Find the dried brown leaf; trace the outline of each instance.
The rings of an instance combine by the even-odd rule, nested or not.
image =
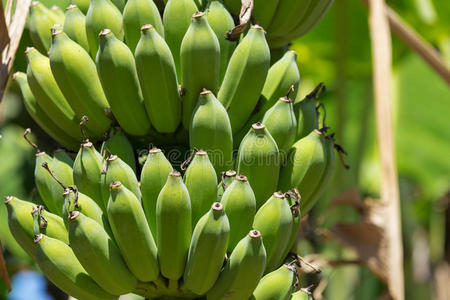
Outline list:
[[[242,4],[239,17],[239,25],[235,26],[233,29],[228,32],[227,31],[227,36],[226,38],[231,41],[237,41],[242,33],[246,30],[247,27],[251,20],[252,13],[254,2],[253,4],[253,0],[241,0]]]

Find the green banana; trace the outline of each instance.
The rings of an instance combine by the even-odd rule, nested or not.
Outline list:
[[[131,135],[142,136],[146,135],[149,131],[151,125],[144,108],[143,99],[139,84],[134,57],[127,45],[115,37],[111,30],[107,29],[102,29],[99,35],[100,43],[96,59],[97,69],[103,89],[116,119],[124,131]]]
[[[166,183],[162,189],[157,199],[156,212],[157,243],[160,268],[162,275],[172,281],[176,281],[183,275],[184,271],[190,244],[192,228],[191,207],[189,193],[182,180],[181,175],[178,171],[172,171],[169,175]]]
[[[270,65],[270,51],[267,43],[265,39],[265,33],[262,27],[256,25],[251,27],[247,34],[236,48],[231,58],[223,81],[217,97],[222,104],[227,109],[230,120],[233,133],[237,132],[242,128],[254,109],[257,103],[264,85]]]
[[[170,163],[166,158],[161,150],[157,148],[152,148],[149,152],[147,159],[141,171],[141,184],[142,202],[146,217],[153,236],[157,240],[156,215],[156,207],[158,196],[166,182],[169,175],[173,170],[173,169]]]
[[[280,173],[279,188],[282,190],[287,190],[294,187],[298,189],[302,197],[301,206],[302,214],[306,213],[304,207],[310,207],[314,192],[320,181],[325,169],[327,156],[324,141],[324,137],[322,132],[318,130],[314,130],[307,136],[299,140],[293,145],[288,154],[287,164],[281,169]]]
[[[235,179],[225,191],[221,200],[230,223],[230,234],[228,246],[228,252],[231,252],[242,238],[247,234],[252,227],[254,217],[256,210],[256,201],[254,193],[249,184],[246,176],[242,175],[238,175]]]
[[[256,23],[265,28],[268,28],[274,18],[274,16],[278,8],[279,3],[287,0],[274,0],[269,2],[260,0],[255,0],[252,14],[256,20]],[[300,1],[302,0],[297,0]]]
[[[295,103],[293,107],[295,115],[297,119],[297,127],[296,140],[299,140],[308,135],[315,129],[318,129],[318,120],[317,103],[318,93],[322,93],[321,92],[323,85],[319,84],[315,89],[302,100]]]
[[[199,220],[194,229],[183,279],[186,287],[191,291],[197,294],[201,295],[207,292],[214,284],[218,277],[224,261],[227,247],[230,230],[230,225],[222,204],[215,202],[207,213]]]
[[[50,64],[52,72],[60,89],[77,116],[88,116],[90,121],[87,126],[88,130],[98,137],[102,136],[110,127],[111,121],[105,114],[105,109],[110,108],[101,85],[97,72],[95,64],[84,49],[79,45],[73,41],[63,32],[58,30],[53,33],[53,40],[50,52]]]
[[[63,221],[62,218],[55,214],[45,211],[44,206],[38,205],[32,207],[31,213],[33,220],[33,234],[42,233],[59,240],[66,244],[69,244],[68,233]]]
[[[276,191],[280,167],[280,159],[279,150],[276,143],[264,125],[260,123],[255,123],[242,141],[239,148],[237,159],[237,172],[246,176],[248,179],[256,198],[256,207],[258,208]]]
[[[113,181],[110,186],[110,196],[107,207],[108,217],[115,239],[125,261],[131,271],[137,279],[143,282],[153,281],[159,277],[159,270],[156,245],[146,220],[145,214],[142,208],[140,200],[129,190],[118,181]]]
[[[83,268],[70,247],[64,243],[58,240],[39,233],[34,240],[35,245],[36,261],[40,269],[49,280],[66,293],[79,299],[92,300],[108,300],[117,299],[118,297],[111,295],[98,286],[88,273]]]
[[[51,42],[51,27],[55,24],[63,24],[64,20],[65,19],[52,12],[41,3],[37,1],[32,1],[29,12],[29,26],[28,26],[31,39],[34,45],[42,54],[46,54],[50,48]]]
[[[78,6],[82,13],[85,15],[87,14],[90,4],[90,0],[69,0],[70,4]]]
[[[182,124],[185,129],[189,129],[193,111],[196,106],[199,97],[199,93],[205,88],[212,91],[213,93],[217,93],[218,87],[220,63],[220,46],[217,38],[214,32],[209,25],[205,14],[201,12],[197,12],[192,17],[191,23],[182,41],[180,51],[181,75],[181,83],[184,90],[184,94],[182,103],[183,107],[182,116]],[[202,70],[199,72],[199,67]]]
[[[134,173],[136,173],[136,162],[135,153],[132,145],[129,140],[120,127],[113,127],[109,132],[106,140],[102,144],[100,153],[104,153],[105,149],[107,149],[112,153],[116,154],[119,157],[133,169]]]
[[[71,4],[66,8],[64,24],[64,31],[69,37],[71,39],[77,43],[81,46],[89,53],[89,46],[87,38],[86,27],[86,18],[77,5]]]
[[[13,74],[12,79],[18,84],[22,94],[24,100],[24,104],[27,111],[34,121],[48,134],[57,142],[71,150],[77,149],[79,144],[76,140],[66,134],[57,124],[53,122],[38,104],[28,85],[27,78],[26,74],[21,72],[17,72]]]
[[[123,28],[123,24],[122,15],[119,9],[109,0],[90,0],[90,5],[88,11],[86,15],[86,30],[88,42],[90,53],[92,58],[96,57],[99,45],[99,41],[98,36],[100,31],[107,28],[111,30],[118,39],[122,40],[124,35]]]
[[[306,289],[300,289],[300,290],[292,294],[290,300],[313,300],[312,296],[310,291]]]
[[[226,39],[227,32],[233,29],[235,25],[233,18],[220,0],[213,0],[209,1],[209,5],[206,11],[208,22],[218,39],[220,47],[220,64],[219,81],[219,85],[221,84],[225,74],[229,61],[234,50],[237,44]]]
[[[102,188],[102,195],[103,203],[106,208],[110,197],[110,184],[114,181],[119,181],[128,189],[133,192],[140,202],[141,196],[141,191],[140,193],[139,183],[133,170],[116,155],[110,155],[106,160],[106,168],[103,173],[101,184]]]
[[[33,94],[39,105],[53,121],[59,125],[68,135],[77,140],[81,140],[81,136],[78,124],[78,118],[63,95],[56,82],[51,71],[49,59],[34,48],[27,48],[26,53],[28,62],[27,75],[28,84]]]
[[[165,6],[163,16],[164,36],[173,56],[179,83],[181,80],[180,50],[182,41],[190,25],[192,15],[197,12],[197,6],[193,0],[168,0]]]
[[[264,272],[266,261],[266,254],[261,235],[257,230],[251,230],[237,245],[234,249],[231,255],[219,277],[213,287],[207,292],[207,300],[223,300],[221,299],[235,300],[248,299],[256,287]]]
[[[33,211],[34,203],[22,200],[19,199],[13,196],[8,196],[4,198],[8,213],[8,223],[10,231],[20,246],[34,259],[35,256],[33,240],[34,234],[34,222],[31,213]],[[68,244],[67,232],[64,227],[62,219],[55,215],[45,211],[42,211],[42,216],[47,222],[45,230],[47,235],[60,240],[65,243]]]
[[[254,219],[253,228],[261,232],[263,239],[267,255],[266,273],[275,270],[279,265],[279,261],[283,259],[282,255],[288,244],[292,229],[292,215],[289,204],[283,193],[279,192],[275,192],[257,212]]]
[[[164,30],[162,22],[158,9],[153,0],[128,0],[123,11],[123,23],[125,39],[130,50],[131,50],[133,54],[140,38],[140,33],[139,31],[143,25],[150,24],[154,27],[160,36],[164,37]]]
[[[292,1],[280,0],[275,15],[267,30],[268,30],[270,37],[274,36],[275,37],[281,36],[293,30],[298,22],[303,19],[308,11],[308,9],[313,1],[311,0],[296,0]]]
[[[220,202],[223,196],[224,191],[232,184],[237,174],[238,173],[234,170],[227,170],[226,172],[222,172],[221,178],[221,182],[218,184],[217,191],[217,202]]]
[[[231,127],[227,112],[220,102],[216,98],[211,91],[204,89],[200,94],[197,105],[192,115],[189,133],[190,148],[204,149],[207,153],[218,175],[222,172],[233,166],[233,139]]]
[[[213,165],[212,165],[206,152],[202,150],[198,150],[195,154],[193,159],[186,171],[184,176],[184,180],[186,187],[189,192],[192,212],[192,225],[195,226],[200,218],[208,211],[216,199],[217,195],[217,177]]]
[[[264,276],[258,284],[252,295],[248,300],[289,300],[296,280],[296,274],[294,266],[283,265],[278,269]]]
[[[80,149],[75,159],[73,169],[73,176],[75,185],[78,187],[79,191],[83,193],[95,201],[100,208],[106,213],[106,207],[103,201],[102,194],[101,176],[102,168],[102,156],[97,151],[91,142],[87,141],[81,145]]]
[[[262,122],[266,127],[277,144],[279,148],[280,153],[284,158],[288,151],[294,142],[295,140],[297,128],[297,121],[295,116],[291,99],[288,97],[282,97],[266,112],[262,120]]]
[[[176,131],[181,120],[181,97],[178,90],[178,85],[174,59],[170,50],[163,38],[152,25],[144,25],[141,29],[141,37],[135,51],[137,73],[142,91],[146,111],[156,130],[162,133],[171,133]]]
[[[61,7],[60,7],[57,5],[53,5],[52,7],[51,5],[50,12],[57,16],[58,19],[63,20],[64,20],[65,16],[64,12]]]
[[[120,295],[132,292],[137,287],[137,280],[128,269],[115,243],[108,235],[101,225],[77,211],[72,211],[69,217],[69,238],[72,249],[81,264],[96,283],[105,290],[114,295]]]

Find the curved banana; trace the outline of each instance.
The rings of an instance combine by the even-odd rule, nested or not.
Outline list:
[[[24,104],[27,111],[35,122],[48,134],[57,142],[71,150],[78,149],[79,142],[66,134],[57,124],[53,122],[38,104],[28,85],[27,78],[26,74],[21,72],[17,72],[13,74],[12,79],[18,84],[22,94],[24,100]]]
[[[51,162],[51,170],[49,167],[47,171],[52,172],[53,177],[57,178],[58,182],[50,178],[49,179],[49,188],[51,192],[54,203],[57,210],[55,213],[60,216],[62,216],[63,198],[64,188],[60,184],[60,183],[65,186],[70,186],[74,184],[73,175],[73,161],[67,154],[64,150],[59,149],[54,152],[54,156]]]
[[[111,153],[113,153],[119,157],[133,169],[134,173],[136,173],[136,163],[135,152],[132,145],[129,140],[120,127],[113,127],[109,132],[106,140],[102,144],[100,153],[104,153],[107,148]]]
[[[55,24],[64,24],[64,18],[62,18],[53,12],[38,1],[33,1],[30,6],[29,15],[29,26],[28,26],[31,39],[34,45],[42,54],[46,54],[50,48],[51,42],[51,27]]]
[[[313,0],[295,0],[291,1],[287,0],[280,0],[277,9],[271,23],[268,27],[268,32],[270,33],[269,38],[273,36],[274,37],[281,36],[293,30],[298,22],[304,18]]]
[[[164,36],[164,30],[161,17],[159,13],[158,9],[153,0],[128,0],[123,11],[123,22],[124,32],[126,43],[133,54],[140,38],[140,33],[139,31],[143,25],[150,24],[155,28],[159,35]]]
[[[230,229],[230,225],[222,204],[215,202],[207,213],[199,220],[194,229],[183,279],[186,287],[191,291],[197,294],[201,295],[207,292],[214,284],[218,277],[224,261],[227,248]]]
[[[52,157],[44,152],[39,151],[36,153],[35,168],[34,172],[35,184],[40,196],[48,210],[54,213],[61,215],[62,201],[60,206],[58,202],[58,198],[54,198],[51,188],[52,186],[52,180],[49,174],[41,165],[46,164],[52,165]]]
[[[289,204],[283,193],[279,192],[275,192],[257,212],[254,219],[253,228],[261,232],[263,239],[267,255],[266,273],[275,270],[279,265],[280,260],[284,259],[283,255],[289,241],[292,229],[292,215]]]
[[[99,44],[98,36],[101,30],[107,28],[111,30],[118,39],[122,40],[124,36],[123,27],[123,21],[121,11],[109,0],[90,0],[90,5],[86,15],[86,30],[90,53],[91,57],[95,59],[98,50]]]
[[[180,172],[174,171],[169,174],[166,184],[162,189],[157,199],[156,212],[157,243],[160,268],[162,275],[172,281],[176,281],[183,275],[184,271],[190,244],[192,228],[191,207],[189,193],[184,184]]]
[[[236,43],[226,39],[227,32],[233,29],[235,25],[233,18],[220,0],[213,0],[209,1],[209,5],[206,11],[206,14],[209,24],[216,35],[219,42],[220,48],[220,64],[219,81],[219,85],[221,84],[225,74],[229,61],[234,50],[236,46]]]
[[[283,265],[278,269],[264,276],[259,283],[249,300],[289,300],[296,280],[296,275],[294,266]]]
[[[255,123],[242,141],[239,148],[237,159],[237,172],[246,176],[255,194],[257,208],[261,207],[264,203],[276,190],[278,182],[278,178],[280,167],[280,158],[278,146],[266,128],[262,123]]]
[[[181,121],[181,97],[178,90],[178,85],[174,59],[170,50],[163,38],[152,25],[144,25],[141,29],[141,37],[135,51],[137,73],[142,91],[146,111],[156,130],[162,133],[171,133],[176,131]]]
[[[106,207],[103,201],[102,194],[101,176],[102,168],[102,156],[97,151],[91,142],[87,141],[81,145],[80,149],[75,159],[73,167],[73,176],[75,185],[78,187],[79,191],[88,196],[97,203],[98,206],[106,213]]]
[[[230,234],[228,246],[228,252],[231,252],[242,238],[247,234],[252,227],[253,222],[256,210],[256,201],[254,193],[249,184],[246,176],[242,175],[238,175],[235,179],[225,191],[221,200],[228,218],[230,225]]]
[[[308,292],[310,291],[304,289],[300,289],[300,290],[292,294],[290,300],[313,300],[312,295],[311,297],[311,292]]]
[[[230,120],[233,133],[238,132],[245,124],[255,107],[262,91],[270,65],[270,51],[265,38],[265,33],[262,27],[256,25],[251,27],[244,39],[238,45],[232,55],[223,81],[217,97],[222,104],[227,109]]]
[[[230,257],[216,282],[212,288],[207,292],[207,300],[236,300],[247,299],[251,296],[253,291],[256,287],[264,272],[266,261],[266,252],[263,243],[261,234],[256,230],[251,230],[237,245],[234,249]]]
[[[115,37],[111,30],[107,29],[102,29],[99,35],[100,42],[96,60],[98,74],[104,91],[116,119],[123,130],[129,134],[137,136],[145,136],[149,131],[151,125],[144,108],[143,99],[138,79],[134,57],[127,45]]]
[[[268,2],[268,1],[259,0],[255,0],[254,2],[254,6],[252,14],[256,20],[256,23],[265,28],[268,28],[272,21],[278,8],[279,2],[287,1],[285,0],[276,0]]]
[[[69,241],[74,253],[83,267],[97,284],[105,290],[114,295],[120,295],[130,293],[136,288],[137,280],[128,269],[116,245],[100,224],[77,211],[72,211],[69,217]]]
[[[227,112],[211,91],[204,89],[200,94],[197,105],[192,115],[192,119],[190,125],[189,134],[190,148],[202,149],[206,151],[217,173],[217,175],[233,166],[233,139],[231,127]]]
[[[111,295],[97,285],[97,284],[84,269],[69,246],[58,240],[39,233],[34,240],[35,245],[36,261],[40,269],[49,280],[66,293],[74,297],[87,300],[111,300],[116,299],[119,297]]]
[[[186,187],[189,192],[192,212],[192,223],[193,227],[202,216],[209,211],[210,208],[216,199],[217,193],[217,177],[213,165],[212,165],[206,152],[202,150],[196,152],[194,157],[187,169],[184,176],[184,180]]]
[[[128,164],[124,163],[117,155],[110,155],[106,160],[106,168],[103,173],[102,180],[102,193],[103,201],[106,208],[110,194],[110,184],[114,181],[119,181],[128,189],[133,192],[140,202],[141,197],[141,193],[136,175]]]
[[[168,0],[164,8],[163,19],[164,33],[165,39],[172,53],[176,69],[177,76],[179,83],[181,80],[180,48],[183,39],[190,25],[192,16],[197,10],[197,6],[193,0]]]
[[[305,214],[306,212],[303,208],[309,206],[314,192],[316,188],[319,184],[325,169],[327,156],[325,147],[324,146],[324,137],[322,132],[318,130],[314,130],[307,136],[296,142],[292,147],[288,154],[287,164],[281,169],[280,173],[279,188],[282,190],[286,190],[296,187],[302,196],[301,207],[302,213]]]
[[[238,173],[234,170],[231,170],[231,169],[224,172],[222,172],[221,181],[218,185],[217,190],[217,202],[220,202],[223,196],[223,194],[227,187],[229,187],[233,182],[237,174]]]
[[[295,103],[293,107],[294,111],[297,121],[297,127],[296,140],[299,140],[308,135],[315,129],[318,129],[318,122],[317,101],[315,95],[314,97],[314,91],[312,97],[311,94],[307,96],[302,100]]]
[[[156,245],[146,220],[145,214],[142,208],[140,200],[129,190],[118,181],[113,181],[110,186],[110,196],[107,207],[108,217],[117,244],[129,268],[139,281],[146,282],[154,281],[159,275],[159,270]]]
[[[102,136],[110,127],[111,121],[105,114],[105,109],[110,108],[101,85],[97,72],[95,64],[92,60],[87,52],[79,45],[68,37],[64,32],[57,30],[53,34],[52,46],[50,52],[50,64],[52,72],[59,87],[77,116],[88,116],[90,120],[87,129],[98,137]]]
[[[86,27],[86,18],[77,5],[71,4],[66,8],[64,24],[63,28],[65,33],[74,41],[84,48],[89,53],[89,46],[87,38]]]
[[[90,4],[90,0],[69,0],[69,2],[70,4],[78,6],[82,13],[85,15],[87,14]]]
[[[27,48],[26,53],[28,63],[27,74],[27,78],[29,86],[38,104],[54,122],[58,124],[64,131],[74,139],[81,140],[81,136],[78,124],[79,123],[78,118],[63,95],[56,82],[51,71],[49,59],[34,48]]]
[[[287,153],[291,147],[295,140],[296,133],[297,129],[297,121],[295,116],[291,99],[287,97],[282,97],[266,112],[262,120],[262,122],[266,127],[277,144],[279,148],[280,154],[283,158],[286,157]]]
[[[149,152],[147,159],[142,169],[140,178],[142,198],[142,203],[148,223],[153,236],[157,241],[156,216],[156,207],[158,196],[166,182],[169,175],[173,170],[171,165],[160,149],[156,148],[152,148]]]
[[[185,129],[189,129],[193,111],[198,101],[199,95],[203,88],[210,90],[214,93],[217,93],[218,87],[220,63],[220,46],[217,38],[214,32],[209,25],[205,14],[201,12],[193,14],[191,23],[182,41],[180,51],[181,75],[181,83],[184,90],[184,94],[182,103],[183,107],[182,116],[182,124]],[[199,72],[199,67],[202,70]]]

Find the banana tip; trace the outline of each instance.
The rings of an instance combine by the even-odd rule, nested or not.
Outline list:
[[[256,130],[260,130],[265,129],[265,125],[260,122],[256,122],[258,123],[254,123],[252,126],[253,129]]]
[[[101,37],[105,36],[111,33],[111,30],[107,28],[103,29],[102,29],[99,34],[100,38]]]
[[[70,10],[73,9],[78,8],[78,6],[74,4],[71,4],[67,6],[66,10]]]
[[[202,17],[206,14],[204,13],[199,11],[199,12],[194,13],[192,16],[194,19],[197,19]]]
[[[216,202],[214,203],[213,203],[211,207],[213,209],[211,210],[218,211],[222,211],[223,209],[223,205],[221,203],[217,202]]]
[[[153,25],[149,24],[146,24],[141,27],[141,31],[145,31],[150,30],[154,28]]]
[[[110,155],[106,160],[109,162],[114,161],[118,159],[118,156],[116,155]]]
[[[34,240],[33,240],[35,244],[40,242],[42,240],[43,236],[43,234],[37,234],[34,236]]]
[[[7,204],[10,203],[13,199],[15,197],[11,196],[5,196],[5,202],[3,203]]]
[[[79,218],[80,213],[79,211],[70,211],[69,214],[68,218],[70,221],[75,220],[78,216]]]
[[[63,33],[63,30],[59,29],[56,29],[58,30],[54,30],[52,33],[53,38],[54,37],[58,35]]]
[[[260,232],[257,230],[251,230],[249,233],[250,238],[260,238],[261,236]]]
[[[275,196],[273,197],[280,198],[284,198],[284,194],[280,191],[275,192],[273,195]]]
[[[110,188],[113,189],[120,187],[122,184],[120,181],[114,181],[110,184]]]
[[[241,174],[240,175],[236,177],[236,180],[244,182],[247,182],[248,180],[248,179],[245,175]]]
[[[200,95],[205,95],[213,93],[209,90],[205,88],[204,87],[200,93]]]
[[[169,176],[174,177],[181,177],[181,173],[179,171],[175,170],[173,170],[169,175]]]
[[[162,150],[156,147],[152,147],[154,148],[150,149],[149,153],[152,154],[160,153],[161,151]]]

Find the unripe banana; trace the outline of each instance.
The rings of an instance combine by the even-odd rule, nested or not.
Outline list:
[[[115,243],[108,235],[101,225],[77,211],[73,211],[70,215],[69,220],[69,238],[72,249],[81,264],[100,287],[114,295],[120,295],[130,293],[136,288],[137,280],[128,269]]]
[[[36,162],[34,174],[36,186],[41,198],[45,204],[48,210],[52,212],[62,214],[60,209],[62,206],[62,202],[60,201],[61,205],[58,205],[58,199],[53,198],[51,187],[52,187],[51,183],[52,179],[46,170],[42,166],[45,162],[51,166],[52,162],[52,158],[44,152],[38,152],[36,155]]]
[[[107,207],[109,196],[110,198],[110,184],[114,181],[119,181],[128,189],[133,192],[140,202],[141,196],[141,191],[140,193],[139,183],[133,170],[116,155],[110,155],[106,160],[106,171],[102,177],[102,196],[105,208]]]
[[[49,280],[66,293],[74,297],[85,300],[98,300],[117,299],[117,296],[111,295],[98,286],[96,282],[91,277],[84,269],[69,246],[58,240],[39,233],[34,240],[36,247],[36,261],[40,269]]]
[[[29,16],[29,27],[30,36],[34,46],[38,49],[41,53],[46,54],[50,48],[51,42],[51,27],[55,24],[63,24],[65,19],[52,12],[41,3],[37,1],[33,1],[30,7]]]
[[[144,25],[141,29],[141,38],[136,48],[135,54],[136,58],[136,66],[142,91],[146,111],[156,130],[162,133],[171,133],[176,131],[181,120],[181,98],[178,89],[177,77],[174,60],[168,46],[152,25]]]
[[[136,173],[136,161],[134,149],[129,140],[120,127],[113,127],[109,132],[106,140],[102,144],[100,153],[104,153],[107,148],[111,153],[113,153],[119,157],[133,169],[134,173]]]
[[[90,120],[87,129],[98,137],[102,136],[110,127],[111,121],[105,114],[105,109],[110,108],[101,85],[97,72],[95,64],[84,49],[79,45],[73,41],[63,32],[58,30],[53,33],[53,38],[52,47],[50,51],[50,64],[52,72],[60,89],[77,116],[88,116]]]
[[[78,118],[63,95],[56,82],[51,71],[49,59],[34,48],[27,48],[26,52],[28,64],[27,73],[27,78],[30,88],[38,103],[38,104],[55,123],[59,124],[59,127],[63,128],[66,133],[75,139],[81,140],[81,136],[78,124],[79,123]]]
[[[79,143],[74,139],[66,134],[57,124],[53,122],[38,104],[28,85],[27,78],[26,74],[19,72],[15,72],[12,77],[14,81],[18,83],[20,89],[24,100],[24,104],[27,111],[36,123],[48,134],[57,142],[71,150],[77,149]]]
[[[300,290],[292,294],[290,300],[313,300],[312,295],[311,297],[311,292],[308,292],[310,291],[304,289],[300,289]]]
[[[71,4],[66,8],[64,24],[64,31],[69,37],[71,39],[77,43],[81,46],[89,53],[89,46],[87,38],[86,29],[86,18],[77,5]]]
[[[301,207],[302,213],[307,214],[303,207],[309,207],[310,205],[313,194],[321,179],[325,169],[327,156],[325,147],[323,134],[318,130],[314,130],[307,136],[296,142],[292,147],[288,154],[287,164],[281,169],[280,174],[279,188],[282,190],[287,190],[296,187],[302,196]]]
[[[185,286],[191,291],[200,295],[205,294],[213,285],[218,277],[225,258],[225,254],[227,248],[230,229],[230,225],[222,204],[215,202],[207,213],[200,219],[196,225],[193,233],[186,267],[183,278]]]
[[[203,215],[208,212],[211,206],[216,199],[217,193],[217,177],[213,165],[212,165],[206,152],[202,150],[196,152],[194,157],[187,169],[184,176],[184,180],[186,187],[189,193],[192,211],[192,225],[194,226]]]
[[[54,5],[50,7],[50,12],[57,16],[57,18],[64,21],[65,17],[64,10],[63,12],[62,8],[57,5]]]
[[[248,179],[256,198],[256,207],[258,208],[276,191],[280,166],[280,162],[279,151],[275,141],[262,123],[255,123],[242,141],[238,153],[237,160],[238,168],[237,172],[246,176]]]
[[[282,97],[266,112],[262,120],[262,122],[266,127],[277,144],[279,148],[280,154],[284,157],[286,156],[288,151],[292,145],[294,143],[297,129],[297,121],[295,116],[291,99],[287,97]]]
[[[5,197],[5,202],[8,212],[8,224],[11,232],[17,242],[25,251],[28,254],[34,259],[35,255],[33,241],[34,234],[33,217],[31,213],[35,204],[12,196]],[[42,210],[43,216],[47,222],[46,231],[47,235],[51,236],[58,239],[67,244],[68,244],[67,232],[61,219],[57,216]]]
[[[118,39],[122,40],[124,35],[123,30],[123,24],[122,15],[119,9],[109,0],[90,0],[90,5],[88,11],[86,15],[86,30],[90,53],[92,58],[96,57],[99,45],[99,41],[98,36],[101,30],[108,28],[111,30]]]
[[[43,233],[50,237],[57,239],[65,243],[65,244],[69,244],[68,233],[63,221],[62,218],[55,214],[46,211],[43,206],[38,205],[32,207],[31,213],[33,220],[33,234]]]
[[[69,0],[70,4],[78,6],[82,13],[85,15],[87,14],[90,4],[90,0]]]
[[[123,130],[129,134],[137,136],[142,136],[148,133],[151,125],[144,108],[143,99],[139,84],[134,57],[128,46],[115,37],[111,30],[107,29],[103,29],[99,35],[100,43],[96,59],[97,69],[102,85],[109,103],[114,113],[116,119]]]
[[[214,285],[207,294],[207,300],[220,300],[224,299],[233,300],[248,299],[256,287],[264,272],[266,261],[266,254],[261,235],[257,230],[251,230],[237,245],[234,249],[222,272]]]
[[[190,25],[192,16],[197,11],[197,7],[193,0],[169,0],[165,5],[163,17],[164,33],[165,39],[172,53],[175,64],[178,81],[181,81],[180,49],[182,41]]]
[[[302,20],[308,12],[309,8],[313,2],[312,0],[290,1],[280,0],[273,19],[268,28],[268,32],[270,32],[269,42],[272,37],[276,38],[277,37],[282,36],[292,31],[300,20]]]
[[[113,181],[110,186],[110,195],[107,208],[109,221],[117,244],[127,265],[136,278],[143,282],[148,282],[153,281],[159,277],[159,270],[156,245],[152,235],[139,199],[129,190],[118,181]]]
[[[224,77],[229,61],[234,50],[237,44],[226,39],[227,32],[233,29],[235,24],[233,19],[231,15],[220,0],[213,0],[209,2],[209,5],[206,11],[208,22],[212,29],[215,33],[218,39],[220,47],[220,64],[219,81],[219,85],[220,85]]]
[[[54,152],[54,156],[51,162],[51,168],[46,164],[40,166],[46,168],[48,172],[51,172],[51,175],[55,177],[58,181],[49,178],[48,184],[56,210],[55,213],[60,216],[62,216],[63,199],[63,195],[64,189],[62,186],[70,186],[74,184],[73,175],[73,168],[72,170],[73,163],[72,159],[68,156],[65,151],[61,149]]]
[[[299,140],[308,135],[315,129],[318,129],[318,121],[317,102],[314,91],[313,92],[300,101],[295,103],[293,107],[295,115],[297,119],[297,127],[296,140]]]
[[[156,216],[156,207],[158,196],[166,182],[169,175],[173,170],[173,169],[170,163],[166,158],[161,150],[157,148],[152,148],[149,152],[147,159],[142,169],[141,176],[141,182],[142,202],[146,217],[153,236],[157,241]]]
[[[163,276],[173,281],[177,280],[183,275],[187,258],[191,238],[192,228],[191,207],[189,193],[183,182],[179,172],[173,171],[169,175],[166,183],[160,193],[157,200],[156,213],[157,241],[160,269]]]
[[[231,58],[222,84],[218,94],[218,99],[224,106],[227,109],[231,124],[233,133],[237,132],[242,128],[254,109],[260,96],[270,65],[270,51],[264,36],[265,34],[262,27],[256,25],[251,27],[244,39],[239,44],[236,48]]]
[[[181,66],[181,83],[184,89],[183,104],[182,122],[184,129],[189,129],[193,111],[198,101],[199,95],[203,88],[210,90],[214,93],[217,93],[218,87],[220,63],[220,46],[217,38],[214,32],[209,25],[205,14],[201,12],[193,13],[191,24],[182,41],[180,50]],[[202,70],[199,72],[199,67]],[[191,74],[197,74],[194,76]]]
[[[97,203],[98,206],[106,213],[106,207],[102,199],[101,173],[102,171],[102,156],[97,151],[91,142],[87,141],[81,145],[80,149],[75,159],[73,169],[73,176],[75,185],[78,187],[79,191],[88,196]]]
[[[266,273],[273,271],[278,267],[288,243],[292,229],[292,216],[289,204],[287,200],[281,192],[275,192],[258,211],[255,216],[253,224],[253,228],[261,232],[263,239],[267,255]]]
[[[227,187],[223,195],[221,202],[223,205],[226,213],[230,222],[230,236],[228,246],[228,252],[231,252],[242,238],[247,234],[252,227],[254,217],[256,210],[256,201],[255,196],[245,175],[238,175],[231,185]]]
[[[164,36],[164,30],[162,22],[158,9],[153,0],[128,0],[123,11],[123,23],[125,38],[128,46],[134,54],[136,46],[140,38],[140,33],[139,31],[143,25],[150,24],[155,28],[159,35]]]
[[[289,300],[293,290],[293,286],[296,282],[296,278],[295,269],[291,266],[283,265],[278,269],[264,276],[259,283],[249,300]]]
[[[279,2],[287,1],[285,0],[277,0],[271,1],[269,2],[260,0],[256,0],[255,2],[254,0],[254,6],[252,14],[256,20],[256,23],[265,28],[268,28],[272,21],[277,10],[277,9]]]
[[[223,196],[224,191],[232,184],[237,174],[238,173],[234,170],[229,170],[225,172],[222,172],[221,181],[222,182],[219,182],[217,189],[217,202],[220,202]]]
[[[213,94],[205,88],[200,94],[197,105],[192,115],[189,133],[190,149],[198,148],[206,151],[217,173],[217,175],[233,166],[233,140],[231,126],[226,110]]]

